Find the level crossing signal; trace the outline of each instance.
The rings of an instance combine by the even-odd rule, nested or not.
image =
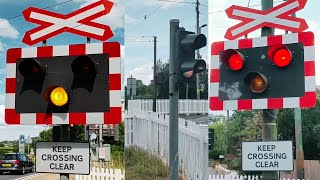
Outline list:
[[[216,42],[212,44],[212,59],[210,81],[210,110],[240,110],[263,109],[274,109],[302,107],[314,107],[316,101],[315,84],[314,43],[314,36],[312,32],[305,32],[290,34],[237,40],[233,41]]]
[[[48,58],[31,58],[21,59],[17,64],[18,69],[17,74],[16,111],[22,113],[30,113],[35,112],[50,113],[73,112],[94,112],[107,111],[109,99],[108,90],[108,76],[107,76],[109,67],[107,62],[108,56],[107,54],[97,54],[95,55],[71,56],[64,56]],[[27,105],[33,102],[33,106]]]
[[[73,45],[24,48],[18,48],[8,49],[7,55],[6,103],[5,119],[8,124],[117,124],[121,122],[121,69],[120,44],[116,42],[105,42],[103,43],[96,43]]]
[[[195,75],[206,70],[206,63],[204,60],[200,59],[199,60],[195,58],[195,51],[201,48],[206,46],[207,43],[206,36],[202,34],[196,34],[193,32],[186,31],[184,28],[180,28],[177,32],[177,38],[178,42],[177,49],[178,47],[177,54],[178,52],[177,57],[179,67],[179,71],[178,75],[180,84],[181,83],[195,83]]]

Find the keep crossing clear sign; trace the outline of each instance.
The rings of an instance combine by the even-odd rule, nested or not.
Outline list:
[[[293,156],[292,141],[266,141],[264,142],[242,142],[242,170],[245,171],[293,171]]]
[[[90,174],[90,162],[89,143],[84,143],[62,142],[37,142],[36,151],[36,161],[35,168],[36,172],[46,173],[58,173],[79,174]]]

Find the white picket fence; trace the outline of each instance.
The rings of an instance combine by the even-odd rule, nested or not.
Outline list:
[[[252,176],[248,175],[250,176],[246,176],[232,175],[209,175],[209,176],[208,180],[257,180],[262,179],[258,176],[254,176],[254,175]]]
[[[165,164],[168,164],[169,158],[169,115],[160,113],[142,111],[130,110],[125,113],[125,146],[128,147],[132,146],[140,148],[149,152],[149,153],[157,156],[163,160]],[[189,179],[198,180],[208,179],[207,171],[208,165],[208,125],[199,125],[191,121],[189,121],[179,118],[179,162],[180,172]]]
[[[92,167],[90,173],[90,175],[75,175],[75,180],[110,180],[124,180],[125,178],[125,172],[119,169],[108,169]]]
[[[179,102],[179,114],[193,114],[195,113],[208,114],[208,100],[200,100],[186,99],[184,100],[180,99]],[[128,110],[139,110],[149,112],[147,111],[152,111],[153,104],[153,100],[144,100],[138,99],[140,100],[129,100],[128,103]],[[169,100],[167,99],[158,99],[156,102],[156,112],[161,113],[169,113]]]
[[[209,175],[209,176],[208,180],[259,180],[263,177],[255,175],[249,176],[251,175],[246,176],[232,175]],[[278,179],[281,180],[301,180],[299,179]],[[303,180],[310,180],[308,179],[300,179]]]

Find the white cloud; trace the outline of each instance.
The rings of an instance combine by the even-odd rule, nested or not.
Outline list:
[[[4,50],[4,46],[5,46],[1,41],[0,44],[0,52],[3,52]]]
[[[135,78],[139,80],[142,80],[144,84],[148,85],[153,78],[153,67],[151,63],[149,64],[145,64],[136,68],[128,69],[126,69],[125,74],[125,78],[127,78],[131,76],[131,75]]]
[[[112,30],[119,28],[123,28],[124,26],[124,16],[125,12],[124,1],[122,0],[109,0],[114,3],[114,4],[109,14],[107,14],[92,21],[104,24],[109,25]],[[75,0],[75,2],[77,2],[81,3],[80,8],[93,3],[98,1],[96,0]]]
[[[0,37],[15,39],[17,39],[19,35],[19,32],[10,24],[8,20],[4,19],[0,19]]]
[[[39,135],[39,132],[45,129],[45,126],[27,125],[8,125],[5,123],[4,116],[4,111],[5,107],[4,105],[0,105],[0,130],[1,132],[0,141],[7,140],[17,140],[20,134],[22,135],[34,137]],[[4,100],[4,96],[0,96],[0,100],[1,102],[3,98]]]

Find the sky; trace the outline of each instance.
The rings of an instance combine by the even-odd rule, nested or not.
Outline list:
[[[135,78],[142,80],[144,84],[149,84],[153,77],[153,57],[154,49],[153,36],[157,36],[157,59],[164,61],[168,61],[169,57],[169,23],[171,19],[180,19],[180,27],[184,27],[186,30],[196,32],[196,17],[195,4],[196,0],[171,0],[167,2],[158,0],[126,0],[126,7],[125,30],[126,39],[125,42],[126,49],[125,58],[125,77],[127,78],[132,75]],[[208,23],[208,17],[208,0],[200,0],[200,26]],[[205,47],[200,50],[204,60],[207,60],[207,48]],[[207,26],[201,29],[203,34],[207,35]]]
[[[22,16],[22,11],[31,6],[39,8],[45,8],[50,11],[56,12],[62,14],[67,14],[89,4],[98,1],[96,0],[32,0],[22,1],[0,0],[0,5],[1,9],[0,14],[0,59],[3,61],[0,61],[0,141],[7,140],[13,140],[18,139],[20,133],[26,137],[31,136],[31,137],[38,136],[39,132],[46,128],[46,126],[24,125],[7,125],[4,121],[5,88],[6,64],[6,51],[10,48],[23,48],[29,46],[23,43],[22,42],[22,38],[26,32],[38,26],[38,25],[26,22]],[[109,25],[115,35],[107,41],[118,41],[121,45],[121,52],[124,53],[124,0],[109,0],[115,3],[110,13],[93,21]],[[68,33],[64,33],[47,40],[47,46],[57,45],[80,44],[86,43],[86,37],[79,36]],[[33,46],[36,47],[41,46],[41,42]],[[95,40],[91,40],[92,43],[99,42]],[[122,55],[122,59],[124,59],[123,54]]]
[[[157,35],[157,59],[164,61],[169,60],[169,23],[171,19],[180,19],[180,27],[184,27],[187,31],[196,31],[196,19],[195,4],[196,0],[168,0],[167,2],[162,0],[110,0],[116,3],[110,14],[96,20],[98,22],[109,25],[114,32],[115,36],[107,41],[117,41],[121,43],[122,49],[123,80],[131,76],[141,80],[148,85],[153,76],[153,37]],[[47,10],[59,13],[66,14],[97,0],[34,0],[22,1],[0,0],[0,40],[0,77],[0,141],[5,140],[13,140],[18,138],[19,134],[37,136],[39,132],[45,128],[44,126],[35,126],[31,125],[25,126],[20,125],[12,126],[7,126],[3,120],[4,114],[4,106],[5,72],[5,62],[7,49],[17,47],[28,47],[21,42],[26,31],[30,30],[38,26],[27,22],[21,16],[22,11],[31,6],[42,8],[49,7]],[[208,46],[199,50],[205,62],[209,63],[210,53],[209,49],[212,42],[224,40],[224,34],[228,28],[238,23],[239,21],[228,19],[224,11],[233,4],[244,6],[248,6],[248,0],[200,0],[200,25],[208,24],[209,26],[201,29],[202,33],[206,35],[208,40]],[[320,2],[316,0],[308,0],[307,6],[296,14],[299,18],[305,18],[309,26],[308,31],[313,31],[316,36],[316,46],[320,45],[319,37],[320,29],[320,16],[316,14],[320,6]],[[82,43],[86,43],[86,38],[68,33],[64,33],[52,38],[47,41],[48,45],[62,45]],[[260,0],[249,0],[249,6],[260,9]],[[249,34],[249,38],[260,36],[260,30]],[[316,60],[316,74],[319,74],[319,64]],[[276,34],[284,34],[284,30],[276,30]],[[274,0],[275,5],[283,2]],[[319,57],[320,51],[316,51],[316,57]],[[320,85],[320,78],[317,78],[317,84]],[[41,44],[37,44],[33,46],[41,46]],[[92,42],[98,42],[93,39]]]
[[[153,36],[157,36],[157,58],[163,61],[167,61],[169,57],[169,21],[172,19],[180,19],[180,26],[189,31],[196,31],[196,21],[195,0],[169,0],[166,2],[159,0],[110,0],[115,2],[115,8],[113,8],[110,14],[98,19],[97,22],[101,22],[110,26],[116,36],[107,41],[118,41],[123,45],[121,50],[122,54],[123,78],[125,84],[125,79],[132,75],[134,77],[141,80],[146,84],[149,84],[152,78],[153,50]],[[63,14],[69,13],[89,3],[94,2],[98,0],[34,0],[22,1],[0,0],[0,7],[7,7],[0,10],[0,59],[4,59],[0,63],[0,79],[5,80],[5,62],[7,49],[17,47],[28,47],[21,42],[25,32],[26,32],[38,26],[27,22],[21,16],[22,11],[31,6],[40,8],[49,7],[47,10]],[[44,126],[35,126],[31,125],[25,126],[21,125],[13,126],[6,125],[3,119],[4,115],[4,94],[5,84],[0,80],[0,141],[17,139],[20,134],[33,136],[37,136],[39,132],[45,128]],[[82,43],[86,43],[86,38],[67,33],[63,33],[48,40],[46,45],[62,45]],[[208,0],[200,0],[200,26],[208,23]],[[207,62],[207,48],[203,48],[199,51]],[[203,34],[207,35],[207,27],[201,29]],[[41,44],[37,44],[33,46],[41,46]],[[124,41],[124,35],[127,37]],[[91,42],[98,42],[93,40]]]
[[[235,5],[247,7],[249,3],[249,8],[261,9],[261,1],[255,0],[210,0],[208,6],[208,25],[209,23],[208,29],[209,33],[208,34],[208,43],[210,47],[213,42],[221,41],[225,41],[224,35],[228,28],[233,26],[239,23],[241,21],[229,19],[224,11],[233,4]],[[296,13],[297,17],[305,19],[309,27],[306,31],[310,31],[314,32],[315,36],[315,45],[316,49],[320,47],[320,17],[318,13],[320,8],[320,1],[316,0],[308,0],[306,6],[301,10]],[[316,84],[320,86],[320,80],[319,76],[320,64],[319,62],[320,52],[316,50],[315,55],[316,59]],[[261,33],[260,29],[248,34],[248,38],[259,37]],[[284,30],[275,29],[275,35],[285,34]],[[274,0],[274,6],[278,5],[285,1],[281,0]],[[212,114],[221,113],[221,111],[214,111],[209,112]],[[210,56],[210,51],[208,51],[208,56]]]

